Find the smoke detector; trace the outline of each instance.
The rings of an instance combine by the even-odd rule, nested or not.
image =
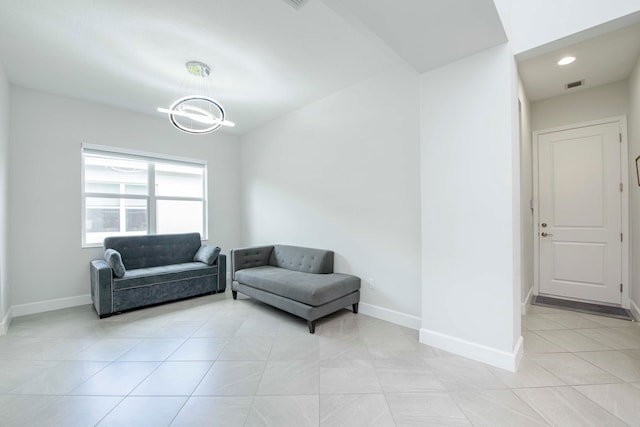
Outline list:
[[[305,4],[309,1],[307,0],[284,0],[284,1],[295,9],[299,9]]]

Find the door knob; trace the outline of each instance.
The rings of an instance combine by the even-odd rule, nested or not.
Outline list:
[[[549,233],[543,232],[541,234],[542,237],[552,236],[554,235]]]
[[[540,225],[544,228],[547,227],[547,223],[543,223]]]

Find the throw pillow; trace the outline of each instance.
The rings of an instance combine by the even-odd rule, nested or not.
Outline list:
[[[106,249],[104,255],[104,259],[109,265],[113,271],[114,276],[120,278],[124,276],[126,272],[125,266],[122,261],[121,254],[117,251],[113,249]]]
[[[209,265],[213,265],[217,258],[222,248],[216,246],[202,245],[195,255],[194,257],[194,261],[201,262]]]

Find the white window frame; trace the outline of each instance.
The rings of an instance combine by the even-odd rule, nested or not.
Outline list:
[[[157,234],[156,219],[156,205],[158,200],[187,201],[201,201],[203,205],[203,234],[200,238],[204,241],[208,240],[208,163],[204,160],[180,157],[126,149],[115,147],[82,143],[80,152],[81,170],[81,248],[101,247],[103,243],[86,243],[86,199],[89,197],[125,199],[139,199],[147,201],[148,229],[147,235]],[[147,195],[125,194],[116,195],[107,193],[91,192],[85,192],[85,168],[84,153],[89,153],[122,158],[132,160],[148,162],[148,183],[149,191]],[[203,197],[156,196],[155,173],[155,162],[160,163],[171,163],[179,165],[201,167],[203,168]]]

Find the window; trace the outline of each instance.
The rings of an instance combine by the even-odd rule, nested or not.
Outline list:
[[[126,151],[117,151],[109,147],[82,145],[82,173],[83,183],[82,194],[83,246],[100,246],[106,236],[136,235],[193,232],[199,232],[206,240],[207,226],[207,213],[206,187],[207,165],[201,161],[162,157],[151,154]]]

